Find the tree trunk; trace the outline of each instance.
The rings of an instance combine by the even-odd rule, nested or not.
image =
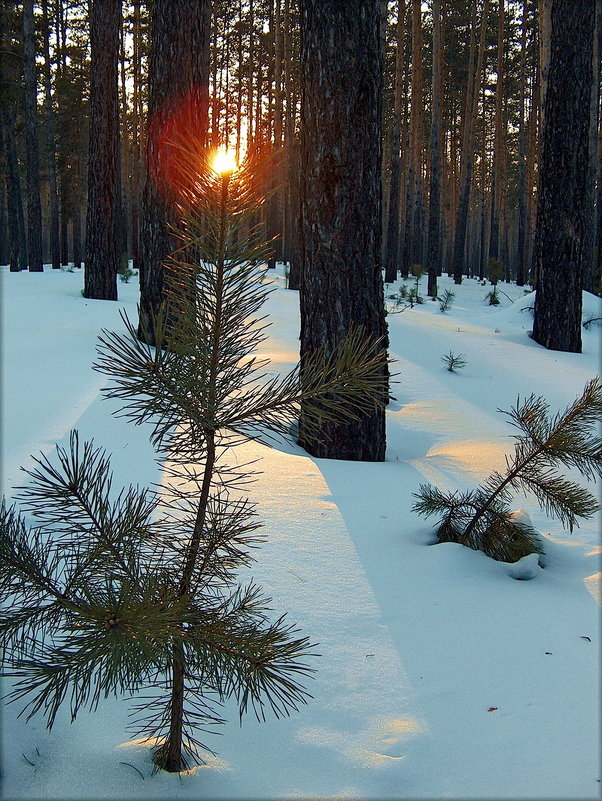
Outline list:
[[[30,272],[43,271],[42,248],[42,225],[40,191],[39,157],[37,113],[37,92],[36,59],[34,37],[34,0],[24,0],[23,6],[24,84],[24,108],[27,176],[27,255]]]
[[[473,166],[474,122],[476,113],[485,43],[489,0],[484,0],[482,12],[480,39],[479,43],[476,69],[474,65],[474,54],[469,58],[469,72],[467,85],[460,171],[460,183],[451,268],[453,272],[455,284],[461,284],[464,267],[467,229]],[[471,50],[474,53],[476,22],[476,0],[475,0],[472,17]]]
[[[437,269],[439,265],[441,246],[440,242],[441,192],[441,145],[440,141],[441,121],[441,85],[442,63],[441,28],[441,0],[433,0],[432,12],[433,16],[433,58],[432,93],[431,156],[428,241],[427,251],[428,295],[432,297],[437,297]]]
[[[142,45],[140,4],[140,0],[134,0],[133,5],[133,86],[132,109],[132,177],[131,181],[132,227],[132,264],[134,269],[140,270],[140,226],[141,158],[141,91],[140,87],[141,81],[141,49]]]
[[[518,286],[524,286],[527,276],[527,190],[526,149],[526,124],[525,117],[526,83],[526,74],[527,25],[528,7],[527,0],[523,0],[522,15],[521,49],[520,62],[520,97],[519,120],[518,165],[518,217],[516,282]]]
[[[533,339],[548,349],[581,353],[582,274],[587,216],[593,215],[593,207],[588,206],[588,178],[591,153],[589,144],[595,22],[595,5],[589,0],[542,0],[542,33],[544,40],[542,152],[537,227],[537,258],[539,279],[536,291]]]
[[[151,47],[149,59],[149,94],[146,148],[147,170],[144,188],[141,231],[142,257],[139,337],[153,345],[153,320],[165,299],[164,261],[177,248],[177,241],[168,228],[175,220],[175,202],[178,180],[176,151],[170,143],[176,138],[188,138],[191,146],[203,148],[206,143],[208,120],[209,57],[211,0],[154,0],[151,21]]]
[[[526,264],[530,274],[529,283],[534,287],[536,283],[536,271],[533,267],[534,259],[534,250],[536,206],[535,185],[537,181],[535,167],[538,156],[538,119],[540,104],[540,71],[536,67],[532,81],[533,88],[527,124],[526,180],[527,184],[527,207]]]
[[[422,168],[423,121],[422,109],[423,105],[422,86],[422,12],[420,0],[412,0],[412,61],[410,131],[409,144],[409,160],[406,197],[406,218],[403,263],[403,271],[406,276],[413,264],[422,264],[423,256],[422,231],[423,227]]]
[[[405,11],[406,0],[398,0],[397,19],[394,111],[391,142],[391,152],[390,157],[391,173],[389,189],[389,196],[385,258],[385,282],[392,283],[396,280],[399,266],[400,193],[401,183],[401,137],[404,65],[405,57],[404,53]]]
[[[9,262],[11,272],[16,272],[26,268],[27,262],[25,226],[21,188],[18,169],[17,151],[14,139],[14,123],[11,115],[12,109],[8,103],[0,107],[0,127],[6,172],[6,185],[9,241],[10,245]]]
[[[593,72],[590,117],[590,128],[589,143],[590,151],[589,164],[587,208],[594,208],[596,196],[596,183],[600,181],[598,158],[598,133],[600,94],[600,28],[602,24],[602,2],[596,2],[596,13],[593,58]],[[594,248],[596,236],[596,219],[594,214],[586,218],[586,229],[584,234],[583,289],[592,292],[594,288]]]
[[[350,0],[344,4],[336,0],[301,0],[302,66],[301,145],[301,244],[302,262],[301,305],[301,370],[308,356],[323,346],[329,354],[347,335],[353,326],[360,326],[367,337],[385,337],[385,327],[381,262],[381,181],[382,71],[379,0]],[[371,414],[347,426],[324,424],[321,442],[310,441],[304,431],[302,409],[299,442],[316,457],[377,461],[385,458],[385,409],[376,407]]]
[[[498,0],[498,25],[496,82],[495,99],[495,137],[492,173],[491,208],[491,229],[489,247],[489,257],[497,260],[500,260],[500,225],[503,188],[503,162],[504,126],[503,115],[504,51],[504,36],[505,0]]]
[[[55,119],[52,104],[51,64],[49,43],[50,33],[50,27],[48,11],[48,0],[43,0],[42,7],[42,12],[44,31],[44,80],[45,102],[45,142],[47,153],[47,162],[49,189],[49,209],[50,213],[49,227],[50,261],[53,269],[60,269],[59,213],[59,205],[56,156]]]
[[[93,0],[91,14],[91,97],[90,138],[88,172],[88,201],[86,225],[84,297],[107,300],[117,300],[117,273],[119,265],[118,226],[118,215],[120,211],[119,182],[119,124],[118,71],[121,16],[121,0]]]

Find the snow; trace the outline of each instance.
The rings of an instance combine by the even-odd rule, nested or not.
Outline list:
[[[532,293],[502,282],[498,308],[484,303],[490,287],[468,278],[458,288],[445,276],[438,287],[456,292],[452,308],[443,314],[432,300],[388,317],[396,383],[388,415],[388,460],[380,465],[312,459],[295,444],[267,448],[253,442],[242,447],[239,460],[260,457],[262,473],[250,489],[268,536],[251,573],[273,599],[275,613],[286,612],[318,646],[309,704],[291,718],[259,724],[248,716],[239,727],[236,707],[227,708],[228,723],[210,743],[218,755],[186,775],[153,774],[148,743],[127,741],[127,699],[109,699],[93,714],[81,713],[72,725],[63,709],[51,733],[39,717],[26,723],[13,706],[3,709],[4,799],[261,799],[312,798],[363,799],[592,799],[600,797],[600,517],[584,522],[572,534],[545,517],[532,498],[520,496],[515,501],[545,540],[545,558],[527,557],[511,567],[453,543],[434,544],[431,524],[410,511],[419,484],[431,481],[445,490],[471,487],[504,462],[513,431],[499,412],[532,393],[546,396],[552,412],[564,410],[600,368],[600,328],[594,323],[583,329],[583,354],[547,351],[530,340]],[[83,299],[81,272],[10,273],[2,267],[2,456],[4,492],[24,481],[18,467],[31,465],[30,454],[48,453],[75,428],[112,452],[116,483],[146,484],[159,479],[146,432],[112,416],[116,404],[100,397],[105,379],[91,369],[99,329],[121,329],[120,308],[136,320],[137,282],[120,284],[118,303]],[[273,360],[272,370],[289,369],[298,354],[298,294],[287,290],[281,265],[267,306],[273,325],[263,349]],[[584,293],[584,320],[602,316],[602,300]],[[465,368],[450,374],[440,358],[451,351],[467,360]]]

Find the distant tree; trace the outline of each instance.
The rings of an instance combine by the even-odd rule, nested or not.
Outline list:
[[[10,272],[17,272],[27,267],[27,261],[24,214],[16,148],[14,137],[13,110],[7,105],[0,105],[0,130],[5,169],[7,208],[7,218],[9,245],[9,254]]]
[[[177,173],[174,144],[176,139],[187,136],[189,147],[203,148],[207,138],[208,112],[210,0],[154,0],[151,12],[151,39],[149,61],[149,92],[146,146],[146,175],[144,188],[141,227],[141,284],[139,336],[151,345],[153,336],[152,321],[165,299],[165,259],[179,246],[169,227],[175,223],[175,194],[180,177]]]
[[[489,245],[489,258],[500,259],[501,220],[504,185],[505,162],[504,157],[504,142],[505,138],[504,123],[504,81],[505,27],[505,0],[498,0],[497,53],[495,100],[495,133],[492,172],[491,210],[491,227]]]
[[[88,179],[88,196],[84,288],[84,295],[89,298],[112,300],[117,300],[117,273],[119,265],[118,230],[118,215],[120,211],[118,81],[118,67],[121,15],[121,0],[93,0],[91,10],[91,104]]]
[[[313,354],[321,348],[331,355],[354,327],[361,328],[364,336],[380,339],[373,349],[382,355],[382,371],[386,372],[384,307],[381,268],[381,137],[382,75],[379,1],[302,0],[300,4],[302,44],[301,153],[301,375]],[[325,411],[319,443],[309,440],[304,427],[304,414],[302,406],[299,441],[309,452],[318,457],[375,461],[385,460],[385,419],[384,404],[375,403],[370,415],[346,425],[333,424]]]
[[[53,269],[60,269],[59,211],[56,151],[56,125],[52,102],[52,66],[50,52],[50,23],[48,5],[48,0],[43,0],[42,6],[44,68],[43,74],[44,84],[44,132],[47,164],[49,197],[49,224],[50,258]]]
[[[24,0],[22,13],[23,37],[24,111],[26,148],[27,182],[27,251],[29,271],[43,271],[42,254],[42,216],[41,211],[37,108],[37,87],[36,60],[34,33],[34,0]]]
[[[412,66],[410,126],[406,200],[405,228],[403,262],[403,275],[407,276],[412,265],[423,263],[423,181],[422,177],[423,167],[422,155],[424,135],[423,130],[423,95],[422,6],[420,0],[412,0]]]
[[[405,57],[404,53],[405,11],[406,4],[405,0],[397,0],[396,49],[393,122],[392,128],[390,164],[391,170],[387,222],[385,258],[385,281],[390,284],[396,280],[399,268],[400,193],[401,179],[401,141],[404,65]]]
[[[441,0],[433,0],[432,10],[433,16],[433,59],[432,84],[431,157],[427,253],[428,293],[430,297],[437,297],[437,275],[440,261],[441,245],[440,238],[441,216],[441,89],[442,59],[441,32]]]
[[[595,24],[595,4],[589,0],[542,0],[543,105],[542,149],[537,222],[537,282],[534,316],[533,339],[549,349],[581,353],[582,278],[585,246],[586,218],[594,214],[592,193],[588,191],[590,148],[590,124]]]
[[[526,282],[528,273],[527,264],[527,198],[528,193],[527,182],[526,149],[527,145],[526,140],[525,102],[526,98],[526,61],[528,4],[527,0],[523,0],[522,5],[520,74],[519,144],[518,155],[518,222],[517,245],[517,266],[516,281],[518,286],[523,286]]]
[[[456,219],[451,269],[456,285],[461,283],[464,270],[466,241],[468,227],[469,209],[474,159],[474,130],[485,45],[489,0],[483,0],[481,16],[480,38],[475,62],[477,7],[477,0],[473,0],[469,65],[469,70],[466,87],[465,111],[462,140],[459,187],[459,194],[456,211]]]
[[[4,173],[2,177],[6,192],[8,255],[11,272],[18,271],[27,267],[25,224],[16,136],[17,87],[22,86],[22,53],[16,47],[17,32],[20,22],[15,7],[5,3],[0,9],[0,148]]]

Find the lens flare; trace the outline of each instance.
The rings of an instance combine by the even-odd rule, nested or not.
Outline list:
[[[235,158],[232,152],[220,148],[215,155],[212,163],[212,167],[215,172],[220,175],[225,175],[233,173],[236,170],[237,166]]]

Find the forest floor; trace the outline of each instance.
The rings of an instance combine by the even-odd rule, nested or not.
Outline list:
[[[583,329],[583,354],[549,352],[529,339],[533,297],[514,285],[500,282],[500,306],[485,304],[490,286],[468,278],[458,288],[445,276],[439,285],[457,293],[451,309],[443,314],[433,301],[388,316],[395,400],[387,411],[388,460],[379,464],[313,459],[295,445],[244,445],[238,458],[261,457],[261,473],[250,489],[267,534],[251,573],[273,599],[274,615],[286,612],[319,647],[311,701],[291,718],[260,723],[248,716],[239,727],[236,706],[226,708],[227,725],[208,742],[218,754],[187,775],[153,773],[148,744],[127,740],[128,702],[109,698],[93,714],[81,713],[73,724],[64,708],[50,733],[40,717],[26,723],[15,706],[3,709],[2,798],[7,799],[318,799],[596,799],[600,797],[600,517],[582,523],[572,534],[544,515],[531,497],[516,498],[542,536],[546,552],[533,580],[514,580],[510,567],[456,544],[433,545],[432,525],[410,510],[420,483],[431,482],[445,490],[473,487],[494,469],[504,469],[504,454],[512,452],[513,430],[500,412],[533,393],[545,396],[553,412],[563,411],[600,369],[601,343],[599,323]],[[83,299],[81,272],[10,273],[0,269],[2,297],[2,459],[4,492],[24,481],[18,467],[31,465],[30,454],[49,453],[75,429],[112,453],[116,484],[148,484],[160,480],[145,430],[114,417],[115,403],[100,397],[105,379],[91,369],[100,328],[121,329],[120,308],[136,320],[137,282],[120,283],[118,303]],[[290,368],[298,358],[298,293],[287,290],[280,266],[266,307],[273,326],[262,349],[276,371]],[[602,316],[602,299],[585,294],[584,320]],[[462,353],[467,365],[457,373],[447,372],[441,356]]]

